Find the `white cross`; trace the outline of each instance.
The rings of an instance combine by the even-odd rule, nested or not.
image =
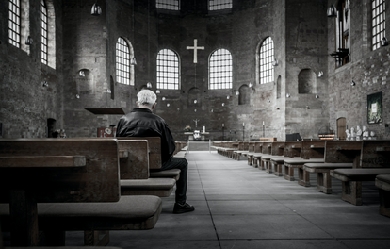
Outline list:
[[[196,128],[197,127],[197,123],[201,120],[196,119],[192,121],[196,122],[195,123]]]
[[[194,58],[193,62],[196,63],[197,63],[197,52],[198,48],[200,50],[204,50],[204,46],[197,46],[197,39],[194,39],[194,46],[187,46],[188,51],[189,49],[193,49],[194,51]]]

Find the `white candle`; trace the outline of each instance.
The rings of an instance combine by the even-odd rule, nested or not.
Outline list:
[[[203,126],[203,133],[205,133],[205,126]]]
[[[265,123],[263,120],[263,125],[264,127]]]
[[[245,123],[243,123],[243,126],[245,126]]]

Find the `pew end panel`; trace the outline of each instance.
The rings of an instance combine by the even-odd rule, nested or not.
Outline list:
[[[147,140],[129,140],[119,139],[118,143],[121,154],[125,154],[127,155],[120,158],[120,169],[121,179],[149,179],[149,144]]]

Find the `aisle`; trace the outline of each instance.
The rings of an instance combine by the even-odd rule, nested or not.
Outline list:
[[[191,213],[179,214],[171,214],[174,197],[163,198],[163,211],[154,229],[146,231],[111,231],[109,246],[120,246],[124,248],[167,248],[171,249],[180,248],[191,249],[246,248],[355,248],[390,248],[390,219],[379,215],[379,202],[375,199],[359,207],[353,206],[340,199],[340,189],[334,194],[327,195],[316,191],[314,187],[305,188],[294,182],[287,181],[282,178],[248,166],[246,160],[237,161],[223,157],[214,152],[192,151],[187,156],[189,163],[188,202],[195,206],[196,210]],[[374,194],[378,190],[372,189]]]

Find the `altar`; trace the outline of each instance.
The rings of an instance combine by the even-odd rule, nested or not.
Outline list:
[[[206,139],[209,134],[209,132],[200,132],[199,130],[199,134],[196,129],[194,132],[187,132],[183,133],[188,137],[186,138],[190,141],[204,141],[209,139]]]

